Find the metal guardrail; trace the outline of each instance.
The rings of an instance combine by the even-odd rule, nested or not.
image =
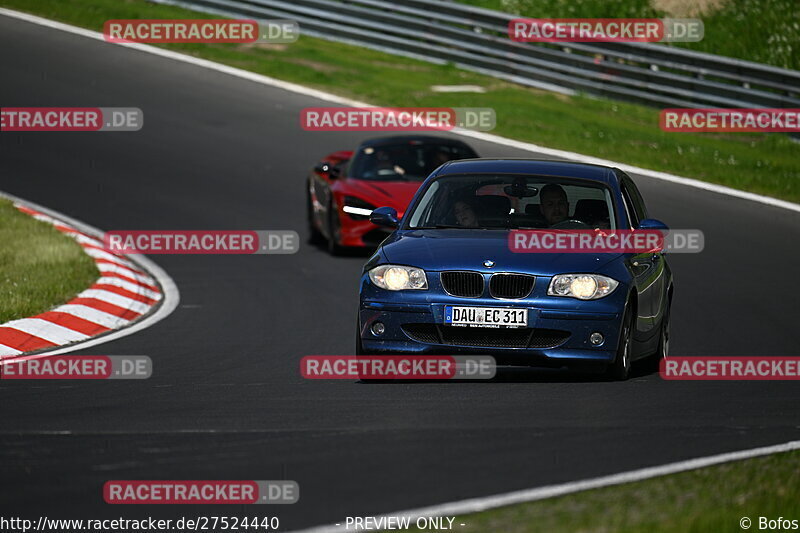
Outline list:
[[[512,15],[442,0],[404,0],[400,3],[380,0],[152,0],[216,14],[237,17],[295,19],[300,25],[301,33],[327,39],[353,43],[389,52],[441,63],[450,62],[459,67],[528,86],[569,94],[580,92],[661,107],[800,107],[800,72],[668,46],[645,43],[574,43],[540,44],[514,42],[508,37],[507,28]]]

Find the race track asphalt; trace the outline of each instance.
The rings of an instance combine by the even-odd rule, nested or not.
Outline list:
[[[0,515],[74,517],[278,514],[284,530],[332,522],[348,515],[369,515],[584,478],[800,438],[800,389],[792,382],[668,382],[646,372],[625,383],[600,382],[557,373],[506,371],[490,383],[405,383],[374,385],[348,381],[307,381],[299,375],[299,360],[307,354],[352,354],[358,278],[365,256],[334,258],[304,241],[298,254],[281,256],[153,256],[179,286],[182,302],[172,315],[147,330],[80,353],[151,356],[154,366],[153,378],[143,381],[0,382]],[[0,16],[0,106],[141,107],[145,125],[138,133],[0,133],[0,188],[103,229],[295,229],[305,238],[304,173],[325,153],[354,146],[364,133],[306,133],[299,128],[298,111],[320,101],[213,71]],[[797,298],[790,290],[800,263],[800,214],[634,175],[654,216],[677,228],[701,228],[706,236],[705,252],[671,256],[675,279],[672,355],[798,355]],[[103,503],[101,487],[109,479],[294,479],[301,485],[301,499],[296,505],[275,507],[113,506]],[[532,153],[469,140],[482,156],[536,157]]]

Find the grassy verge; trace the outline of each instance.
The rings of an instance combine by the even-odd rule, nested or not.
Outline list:
[[[750,0],[746,2],[733,0],[617,0],[610,2],[602,0],[473,0],[458,0],[464,3],[504,12],[539,18],[576,18],[580,17],[605,18],[621,17],[630,18],[699,18],[703,20],[705,29],[704,40],[694,43],[673,43],[668,46],[678,46],[694,50],[765,63],[783,68],[800,69],[800,25],[796,22],[800,16],[800,4],[795,0]]]
[[[380,105],[411,106],[493,107],[497,115],[496,134],[555,148],[565,149],[694,178],[793,201],[800,202],[800,145],[781,134],[695,134],[662,132],[658,126],[658,111],[647,107],[578,96],[568,97],[529,89],[445,65],[435,65],[366,49],[304,36],[292,45],[163,45],[168,48],[233,66]],[[198,18],[206,16],[172,6],[153,4],[140,0],[83,0],[71,2],[60,0],[0,0],[1,5],[100,31],[105,20],[115,18]],[[430,86],[439,84],[476,84],[488,89],[486,93],[441,94],[432,91]]]
[[[744,516],[751,520],[750,530],[759,531],[759,517],[800,519],[800,451],[725,464],[639,482],[581,492],[561,497],[505,507],[475,514],[456,517],[453,524],[465,523],[465,527],[455,526],[456,530],[465,532],[542,533],[565,532],[598,533],[622,532],[629,533],[741,533],[740,521]]]
[[[10,320],[31,316],[44,312],[69,300],[92,284],[100,275],[91,259],[73,239],[64,235],[47,223],[38,221],[14,208],[10,201],[0,198],[0,287],[0,324]]]

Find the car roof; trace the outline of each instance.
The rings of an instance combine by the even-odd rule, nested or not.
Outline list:
[[[491,174],[495,173],[512,174],[527,174],[553,176],[590,180],[612,185],[617,183],[618,178],[612,167],[590,164],[562,161],[531,159],[517,159],[513,158],[497,159],[479,158],[481,159],[467,159],[452,161],[444,166],[436,173],[436,177],[455,174]]]
[[[460,140],[442,136],[428,135],[415,135],[399,135],[373,138],[365,140],[360,144],[361,148],[370,146],[375,147],[414,141],[424,143],[467,146],[464,142]]]

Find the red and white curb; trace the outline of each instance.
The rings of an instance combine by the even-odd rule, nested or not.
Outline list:
[[[17,209],[39,220],[53,225],[56,229],[73,238],[94,261],[101,274],[94,284],[63,305],[35,316],[10,321],[0,325],[0,362],[32,353],[48,354],[62,353],[117,338],[125,330],[150,318],[145,326],[165,316],[178,305],[178,293],[174,283],[161,269],[139,255],[136,260],[108,250],[104,245],[101,232],[76,221],[72,221],[51,211],[3,194],[12,200]],[[140,266],[144,261],[150,268]]]

